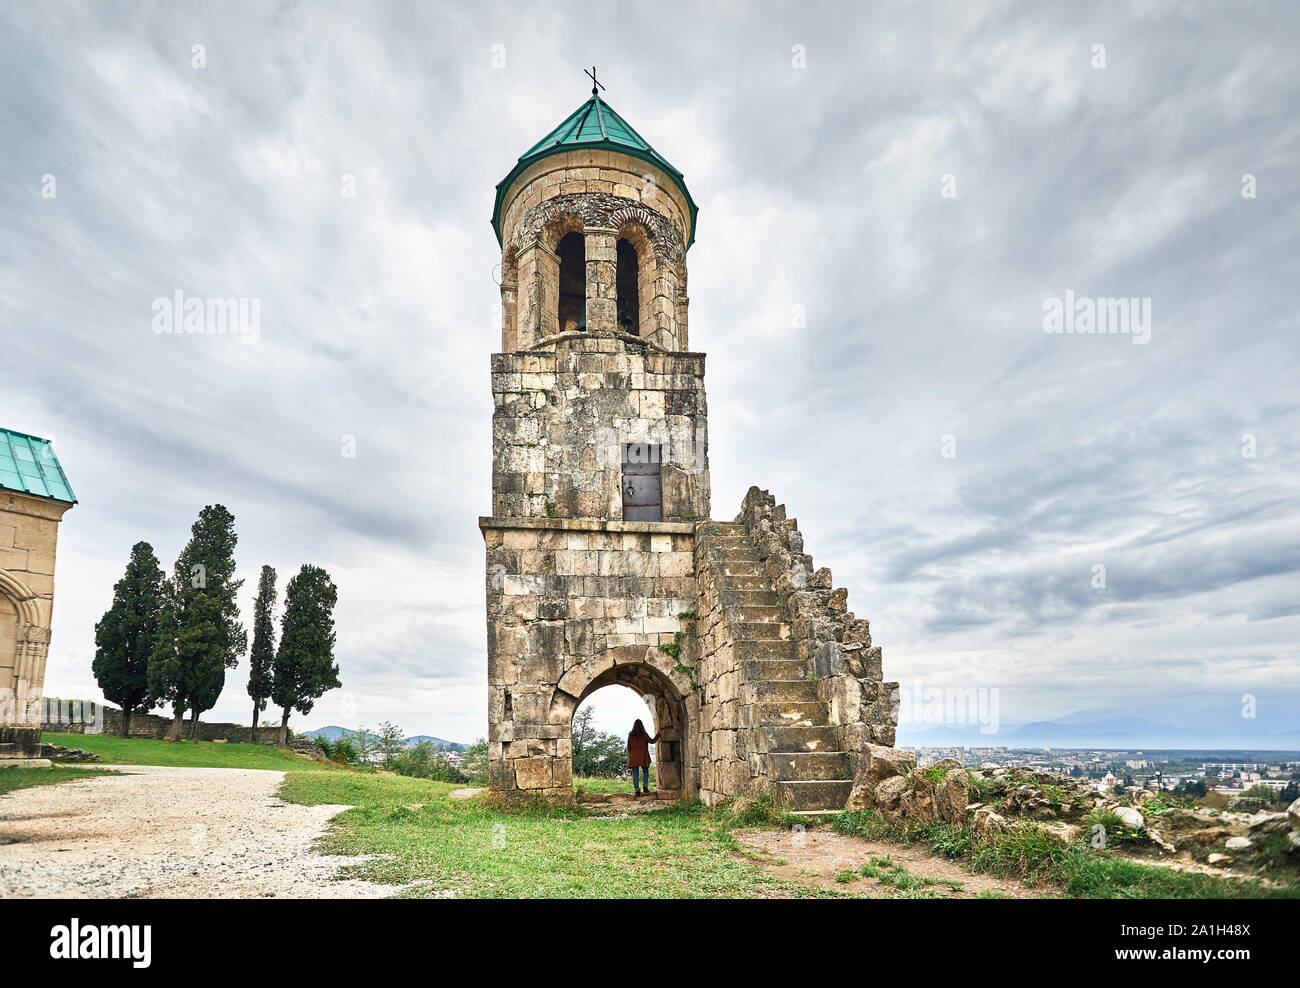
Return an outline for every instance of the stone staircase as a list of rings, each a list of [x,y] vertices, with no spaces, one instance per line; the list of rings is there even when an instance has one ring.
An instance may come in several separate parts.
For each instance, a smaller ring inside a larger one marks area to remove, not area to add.
[[[769,789],[788,811],[805,813],[836,812],[844,809],[852,784],[848,754],[837,749],[836,730],[829,725],[826,704],[819,700],[809,661],[798,658],[798,643],[792,640],[784,609],[741,523],[705,523],[702,534],[727,625],[743,675],[745,700],[752,734],[752,754],[759,775],[767,778]]]

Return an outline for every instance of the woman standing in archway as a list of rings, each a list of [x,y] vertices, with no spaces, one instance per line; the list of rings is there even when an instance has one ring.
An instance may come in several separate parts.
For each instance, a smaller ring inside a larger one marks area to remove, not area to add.
[[[637,719],[628,738],[628,764],[631,769],[636,797],[649,793],[649,772],[650,762],[649,745],[657,743],[660,735],[650,737],[641,720]],[[638,770],[640,770],[644,788],[638,784]]]

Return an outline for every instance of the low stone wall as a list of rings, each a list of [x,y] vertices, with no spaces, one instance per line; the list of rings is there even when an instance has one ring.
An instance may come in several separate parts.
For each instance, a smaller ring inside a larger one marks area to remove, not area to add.
[[[49,700],[44,703],[41,731],[62,733],[121,735],[122,712],[114,707],[89,701],[67,700]],[[196,739],[208,741],[223,740],[234,742],[245,742],[249,740],[249,725],[224,722],[207,722],[200,717]],[[164,739],[171,736],[173,718],[150,714],[136,714],[130,718],[130,737]],[[257,743],[275,744],[278,738],[279,728],[258,726],[256,736]],[[190,738],[191,720],[187,718],[182,724],[181,737]]]

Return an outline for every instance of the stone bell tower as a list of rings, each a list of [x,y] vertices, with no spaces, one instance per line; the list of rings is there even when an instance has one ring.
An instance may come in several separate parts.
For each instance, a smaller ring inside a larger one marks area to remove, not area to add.
[[[704,354],[689,349],[686,254],[695,237],[697,209],[681,174],[593,90],[590,98],[522,156],[497,187],[492,224],[501,247],[501,351],[490,358],[493,398],[492,516],[479,518],[486,549],[490,788],[504,798],[572,799],[571,726],[576,707],[593,691],[611,684],[626,685],[645,697],[660,736],[655,755],[659,795],[717,799],[776,785],[801,798],[844,806],[849,762],[839,742],[858,744],[867,734],[840,731],[861,709],[861,689],[850,703],[811,675],[819,638],[838,634],[855,656],[869,643],[865,622],[830,607],[829,570],[813,574],[793,520],[755,488],[735,523],[711,522]],[[847,674],[844,660],[823,654],[819,665],[828,681]],[[777,583],[786,595],[803,592],[796,624]]]
[[[686,252],[695,234],[696,207],[681,175],[593,90],[591,97],[522,157],[497,188],[492,223],[502,247],[502,351],[492,357],[493,421],[493,516],[480,521],[487,547],[491,786],[495,790],[552,796],[570,794],[570,723],[579,701],[597,688],[617,681],[655,698],[660,789],[680,789],[688,780],[684,702],[690,684],[670,653],[695,599],[692,552],[695,522],[710,515],[704,355],[688,351]]]

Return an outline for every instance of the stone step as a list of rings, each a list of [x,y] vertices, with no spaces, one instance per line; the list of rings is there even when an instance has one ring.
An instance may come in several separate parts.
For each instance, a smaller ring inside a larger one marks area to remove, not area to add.
[[[728,622],[728,627],[738,645],[743,642],[760,642],[789,640],[790,632],[790,626],[783,622],[765,622],[740,622],[734,623]]]
[[[753,730],[757,752],[817,752],[836,751],[835,731],[832,727],[814,726],[812,727],[758,727]]]
[[[720,601],[724,607],[740,606],[756,606],[760,605],[773,606],[780,606],[780,597],[775,591],[768,589],[750,589],[746,590],[728,589],[721,589],[719,593]]]
[[[748,688],[752,691],[752,702],[762,703],[809,702],[816,702],[818,697],[816,684],[803,677],[795,681],[770,680],[751,683]]]
[[[784,622],[784,609],[778,604],[739,604],[725,607],[727,622],[755,623]]]
[[[834,781],[818,780],[816,781],[780,781],[776,783],[778,799],[783,807],[793,810],[843,810],[853,785],[851,780]]]
[[[756,573],[726,575],[715,571],[719,592],[756,590],[771,591],[771,582],[765,573]]]
[[[742,667],[745,678],[749,683],[772,682],[807,682],[808,664],[805,660],[792,659],[788,660],[759,660],[743,661]]]
[[[769,753],[763,756],[768,776],[772,780],[793,781],[842,781],[849,778],[849,759],[847,753],[835,751],[831,752],[807,752]]]
[[[702,526],[701,530],[705,537],[723,537],[735,535],[744,535],[745,531],[743,524],[736,522],[707,522]],[[715,530],[719,532],[720,536],[712,536]]]
[[[753,546],[748,538],[740,534],[730,535],[725,534],[720,536],[706,536],[704,541],[706,545],[720,549],[741,548],[752,550]]]
[[[752,559],[738,559],[736,560],[725,560],[719,561],[718,566],[721,571],[720,575],[724,577],[743,577],[762,576],[766,582],[766,572],[757,561]]]
[[[757,551],[746,540],[740,539],[727,541],[716,539],[709,542],[708,547],[709,553],[716,558],[724,560],[738,559],[758,560]]]
[[[795,660],[799,661],[798,644],[792,640],[779,640],[773,639],[765,640],[743,639],[735,642],[735,654],[738,661],[784,661]],[[797,677],[775,677],[778,678],[806,678],[802,675]]]
[[[759,703],[752,707],[752,723],[756,726],[791,727],[821,727],[827,724],[827,709],[825,703],[818,701],[811,702],[779,703]]]

